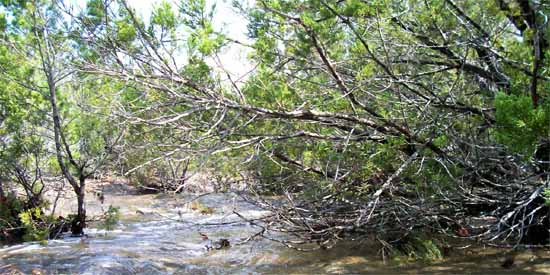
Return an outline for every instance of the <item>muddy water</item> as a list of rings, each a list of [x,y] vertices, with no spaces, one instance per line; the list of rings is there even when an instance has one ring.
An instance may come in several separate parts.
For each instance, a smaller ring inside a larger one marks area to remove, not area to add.
[[[477,248],[458,250],[441,261],[429,263],[411,263],[383,262],[381,257],[372,246],[356,243],[342,244],[333,249],[305,253],[289,249],[273,242],[261,239],[241,244],[237,243],[259,230],[246,223],[241,223],[234,210],[251,219],[267,214],[244,202],[235,195],[211,195],[198,198],[199,203],[188,203],[193,198],[189,196],[123,195],[125,194],[107,196],[104,204],[92,199],[88,202],[90,214],[97,214],[109,204],[120,207],[123,218],[114,231],[103,231],[95,225],[88,229],[86,238],[65,238],[49,241],[46,246],[34,242],[0,248],[0,273],[19,271],[24,274],[40,271],[44,274],[271,274],[314,274],[327,273],[338,274],[361,273],[410,273],[414,274],[437,273],[467,273],[550,274],[550,252],[545,250],[520,252],[515,258],[515,266],[507,270],[501,267],[505,251],[501,250]],[[214,240],[229,239],[231,247],[219,250],[207,250]],[[61,207],[67,211],[73,206],[68,204]],[[221,226],[211,225],[220,222],[227,223]],[[207,241],[199,232],[208,236]]]

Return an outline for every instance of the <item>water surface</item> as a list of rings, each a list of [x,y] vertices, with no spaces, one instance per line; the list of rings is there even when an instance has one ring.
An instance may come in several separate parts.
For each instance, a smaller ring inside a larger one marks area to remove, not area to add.
[[[120,207],[123,219],[114,231],[101,230],[94,224],[88,229],[86,238],[72,238],[68,236],[58,240],[51,240],[45,245],[32,242],[0,248],[0,273],[19,271],[26,274],[40,270],[44,274],[274,274],[295,274],[404,273],[415,274],[438,273],[472,273],[485,274],[489,273],[524,274],[550,274],[550,250],[529,250],[517,254],[514,267],[508,270],[501,267],[506,251],[501,249],[474,247],[466,249],[456,249],[442,261],[409,263],[390,261],[383,261],[379,251],[370,244],[355,242],[342,243],[333,249],[310,252],[300,252],[268,240],[257,239],[242,244],[238,243],[260,230],[245,222],[232,212],[236,211],[251,219],[269,214],[245,202],[236,195],[226,194],[216,194],[200,197],[197,203],[189,203],[193,196],[173,195],[130,195],[118,194],[107,196],[104,205],[92,198],[88,201],[89,213],[99,213],[110,204]],[[222,238],[230,240],[231,247],[219,250],[206,248],[214,241]],[[64,206],[68,213],[72,205]],[[216,222],[225,224],[215,226]],[[204,240],[204,234],[209,240]]]

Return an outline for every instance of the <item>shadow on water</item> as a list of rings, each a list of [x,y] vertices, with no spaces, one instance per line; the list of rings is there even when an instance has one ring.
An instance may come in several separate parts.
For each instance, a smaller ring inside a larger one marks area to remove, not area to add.
[[[228,239],[233,243],[254,233],[257,229],[245,223],[211,226],[210,223],[236,221],[240,219],[233,214],[234,209],[251,218],[267,214],[230,195],[217,194],[200,198],[200,204],[211,209],[207,214],[188,204],[188,198],[182,196],[128,195],[112,195],[106,198],[107,203],[119,206],[124,218],[116,230],[107,232],[92,227],[87,232],[88,238],[66,238],[50,241],[44,246],[37,243],[27,243],[0,248],[0,274],[30,274],[38,269],[44,274],[264,274],[327,274],[371,273],[402,274],[446,274],[451,273],[466,274],[470,273],[483,274],[550,274],[550,252],[542,250],[520,252],[515,256],[514,265],[507,269],[501,266],[505,256],[505,251],[490,248],[486,249],[477,248],[456,252],[443,260],[429,263],[423,262],[403,263],[383,262],[379,253],[372,245],[357,243],[342,243],[332,249],[305,253],[296,251],[266,240],[258,240],[220,250],[207,250],[209,242],[222,238]],[[90,212],[99,212],[100,205],[91,203]],[[207,235],[210,240],[205,240],[203,235]]]

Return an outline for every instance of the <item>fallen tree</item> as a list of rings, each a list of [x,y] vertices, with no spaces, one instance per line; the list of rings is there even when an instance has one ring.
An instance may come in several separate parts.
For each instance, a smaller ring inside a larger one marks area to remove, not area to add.
[[[176,7],[164,2],[155,8],[147,25],[126,2],[90,2],[86,11],[76,16],[81,24],[81,38],[94,54],[81,62],[81,71],[126,81],[129,88],[120,92],[119,119],[149,134],[155,133],[154,143],[162,158],[200,157],[205,155],[226,160],[246,172],[256,203],[276,213],[266,228],[285,232],[296,237],[296,243],[316,242],[326,247],[343,238],[381,234],[386,239],[397,239],[416,231],[430,231],[468,238],[516,243],[548,244],[546,190],[548,183],[547,145],[550,127],[549,76],[542,68],[548,61],[548,5],[534,1],[509,1],[455,2],[451,0],[429,1],[261,1],[249,9],[239,6],[248,20],[255,69],[244,83],[235,82],[227,70],[216,71],[208,62],[216,61],[225,44],[238,42],[214,31],[211,22],[213,14],[202,1],[185,2]],[[261,199],[265,193],[284,195],[286,199],[274,205]],[[221,75],[228,77],[226,83],[220,80]]]

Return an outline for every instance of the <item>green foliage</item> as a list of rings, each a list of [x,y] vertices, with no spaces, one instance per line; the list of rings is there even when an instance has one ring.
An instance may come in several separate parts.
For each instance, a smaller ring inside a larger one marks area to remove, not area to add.
[[[425,237],[408,237],[400,243],[397,248],[394,252],[394,260],[399,262],[416,261],[433,261],[442,260],[443,258],[442,252],[436,242],[432,240]]]
[[[26,210],[20,213],[19,216],[22,225],[25,229],[25,234],[23,237],[23,241],[39,241],[43,243],[49,238],[49,223],[45,222],[46,217],[43,216],[42,208],[37,207]]]
[[[380,1],[370,1],[370,5],[362,1],[358,0],[346,0],[345,3],[342,8],[341,13],[346,16],[365,16],[369,15],[372,11],[374,6],[373,4],[378,4],[375,2],[382,2]]]
[[[110,205],[109,206],[107,210],[104,214],[104,215],[103,219],[100,226],[106,230],[113,230],[116,226],[118,222],[120,219],[120,209],[121,208]]]
[[[118,20],[117,22],[116,20],[117,34],[117,40],[123,43],[127,43],[131,42],[136,38],[137,32],[133,24],[130,23],[126,20]]]
[[[211,80],[210,79],[211,68],[207,65],[205,61],[195,56],[190,58],[189,63],[183,68],[182,73],[184,74],[191,79],[195,81],[199,81],[203,83],[207,83]]]
[[[0,228],[17,228],[20,224],[19,214],[24,211],[24,202],[15,196],[10,194],[1,200],[0,201]]]
[[[216,7],[215,3],[209,7],[207,5],[205,0],[192,0],[188,1],[181,1],[180,10],[182,22],[190,31],[190,36],[187,41],[188,51],[191,58],[195,55],[195,51],[204,56],[209,56],[220,49],[225,41],[225,36],[221,33],[215,32],[214,27],[212,24],[212,20]],[[164,10],[162,18],[170,18],[169,12],[165,9]]]
[[[498,141],[508,146],[515,151],[523,153],[529,156],[533,154],[538,141],[542,138],[546,138],[550,136],[550,102],[544,102],[537,108],[533,108],[531,98],[527,96],[515,95],[507,95],[500,92],[496,97],[495,102],[497,126],[495,130],[495,135]]]
[[[91,22],[96,25],[100,24],[103,19],[104,15],[105,17],[104,10],[104,1],[100,0],[88,0],[86,4],[86,12],[85,14],[87,19]]]
[[[545,204],[548,206],[550,206],[550,188],[545,188],[542,193],[541,195],[544,200],[545,200]]]
[[[215,34],[211,23],[205,22],[203,27],[197,30],[193,33],[188,41],[189,48],[192,50],[196,49],[202,54],[208,56],[212,54],[218,50],[222,45],[226,38],[223,35]]]
[[[176,27],[176,21],[177,19],[175,14],[170,3],[165,1],[163,1],[154,8],[153,14],[151,18],[151,23],[159,25],[167,29],[172,29]]]
[[[2,12],[0,12],[0,31],[4,32],[7,27],[7,23],[6,14]]]

